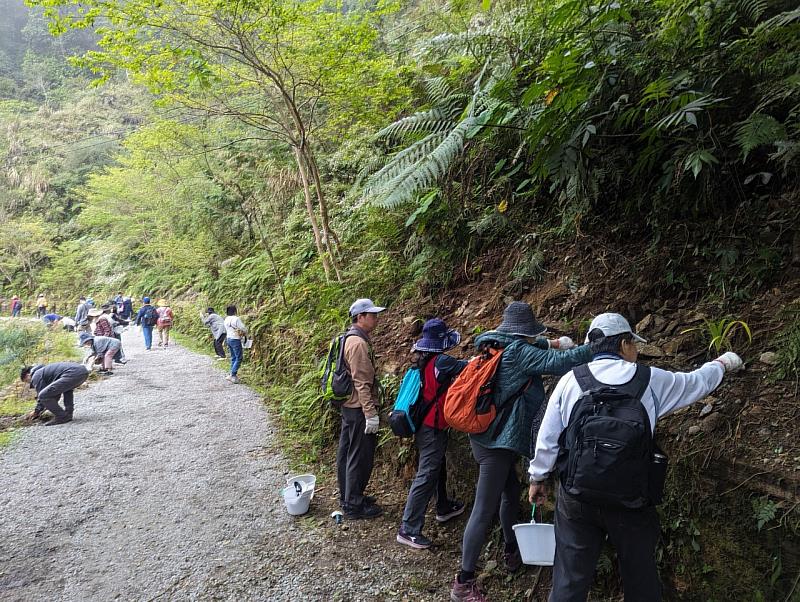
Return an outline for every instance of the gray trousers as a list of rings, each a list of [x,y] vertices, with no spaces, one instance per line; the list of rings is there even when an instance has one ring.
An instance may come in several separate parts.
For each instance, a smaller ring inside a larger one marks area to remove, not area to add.
[[[499,509],[500,521],[506,545],[517,543],[512,527],[518,519],[520,491],[520,484],[516,471],[516,466],[519,456],[516,452],[506,449],[490,449],[471,441],[472,454],[479,465],[479,474],[473,508],[464,533],[462,547],[462,571],[474,572],[489,528]]]
[[[56,418],[64,418],[67,414],[72,415],[74,408],[73,390],[85,382],[88,378],[89,372],[81,367],[74,370],[65,371],[62,375],[52,383],[40,391],[37,396],[37,401],[36,410],[39,411],[46,409],[52,413]],[[58,402],[62,394],[64,401],[64,409],[61,408]]]
[[[656,510],[652,507],[636,510],[600,507],[580,502],[559,489],[555,518],[556,550],[553,571],[553,588],[549,598],[550,602],[585,602],[591,587],[597,563],[606,534],[617,553],[623,584],[625,602],[661,602],[661,588],[656,566],[655,549],[660,533],[659,520]]]
[[[370,478],[373,467],[377,438],[376,434],[369,435],[365,434],[366,419],[361,408],[341,408],[342,417],[340,441],[337,453],[337,468],[340,497],[340,503],[345,510],[354,509],[360,509],[364,503],[364,491]]]
[[[415,435],[415,444],[418,450],[419,460],[417,472],[410,489],[402,520],[402,529],[406,534],[415,535],[421,534],[428,504],[435,491],[437,498],[437,511],[443,513],[449,511],[446,483],[446,452],[448,440],[448,430],[439,430],[423,425]]]

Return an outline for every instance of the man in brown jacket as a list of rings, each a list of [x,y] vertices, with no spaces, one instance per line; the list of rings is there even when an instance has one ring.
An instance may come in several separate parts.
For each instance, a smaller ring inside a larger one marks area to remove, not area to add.
[[[347,519],[365,519],[381,516],[382,510],[371,496],[365,496],[364,492],[372,472],[379,424],[378,409],[379,389],[377,381],[374,353],[368,336],[377,326],[378,316],[385,308],[375,306],[371,299],[358,299],[351,306],[349,312],[352,323],[344,338],[344,358],[349,369],[353,384],[353,392],[342,408],[342,426],[337,458],[338,479],[341,504]]]

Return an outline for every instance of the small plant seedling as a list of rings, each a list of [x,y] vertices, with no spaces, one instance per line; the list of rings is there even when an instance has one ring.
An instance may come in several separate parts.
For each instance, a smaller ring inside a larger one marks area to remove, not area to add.
[[[732,346],[731,342],[736,333],[741,330],[747,335],[748,343],[752,343],[752,336],[751,331],[747,323],[741,320],[736,320],[729,318],[724,318],[718,321],[704,320],[704,325],[682,330],[681,334],[699,331],[703,332],[709,340],[708,349],[719,353],[723,350],[730,350]]]

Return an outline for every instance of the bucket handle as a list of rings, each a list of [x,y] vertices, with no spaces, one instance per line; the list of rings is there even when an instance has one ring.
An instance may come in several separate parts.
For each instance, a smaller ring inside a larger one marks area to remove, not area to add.
[[[535,502],[532,504],[531,519],[530,523],[532,524],[536,524],[535,516],[536,504]],[[540,522],[544,521],[543,520],[543,514],[541,508],[539,509],[540,517]]]

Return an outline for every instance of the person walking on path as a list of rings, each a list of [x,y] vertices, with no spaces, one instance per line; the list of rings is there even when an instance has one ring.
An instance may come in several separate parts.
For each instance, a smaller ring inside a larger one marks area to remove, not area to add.
[[[216,354],[219,359],[225,359],[224,345],[226,337],[226,329],[224,321],[222,317],[215,313],[213,308],[208,307],[205,314],[201,313],[201,320],[211,331],[213,342],[213,346]]]
[[[22,309],[22,303],[18,296],[14,295],[12,298],[10,310],[11,310],[11,317],[19,317]]]
[[[40,293],[37,298],[37,317],[41,318],[47,313],[47,309],[48,303],[46,298],[44,294]]]
[[[150,304],[150,297],[142,297],[143,304],[136,314],[135,323],[137,326],[141,326],[146,350],[150,350],[152,345],[152,331],[158,320],[158,316],[156,308]]]
[[[162,298],[157,303],[157,310],[158,316],[157,325],[159,338],[158,346],[168,347],[169,343],[169,335],[173,322],[174,315],[166,300]]]
[[[89,357],[95,356],[96,360],[101,360],[103,366],[99,371],[100,374],[113,375],[113,359],[121,347],[121,342],[112,337],[99,336],[95,336],[89,333],[81,333],[79,337],[79,346],[92,349]]]
[[[447,494],[446,454],[449,428],[441,406],[449,386],[467,363],[444,353],[460,343],[461,336],[458,332],[449,329],[444,321],[435,317],[424,324],[421,339],[417,340],[412,349],[417,355],[415,362],[421,373],[423,387],[421,403],[427,408],[422,424],[414,436],[419,458],[417,471],[409,492],[402,519],[401,527],[396,538],[398,542],[416,549],[428,549],[433,543],[422,534],[427,506],[436,492],[436,520],[441,524],[463,513],[465,507],[462,502],[450,499]]]
[[[571,426],[571,416],[578,411],[587,391],[595,391],[602,387],[614,387],[616,391],[632,390],[631,396],[644,410],[641,423],[650,443],[658,419],[703,398],[718,387],[726,373],[740,369],[743,361],[736,354],[729,352],[691,372],[679,373],[638,365],[635,341],[646,342],[633,332],[627,320],[618,313],[603,313],[592,320],[586,340],[593,350],[592,362],[561,377],[549,400],[537,438],[535,455],[529,466],[530,485],[529,500],[541,503],[549,497],[548,478],[557,468],[562,477],[567,476],[570,450],[561,448],[562,432]],[[572,479],[571,494],[566,491],[563,478],[557,496],[555,522],[556,547],[550,600],[560,602],[584,602],[587,598],[603,543],[607,537],[617,552],[625,599],[657,602],[661,600],[661,588],[656,565],[656,546],[660,533],[659,517],[653,504],[661,494],[648,489],[648,477],[653,465],[653,446],[648,446],[638,473],[644,477],[624,479],[620,484],[609,478],[602,478],[605,495],[614,495],[618,486],[637,491],[641,504],[633,504],[626,499],[627,507],[608,502],[596,503],[580,489],[578,476]],[[620,461],[627,471],[631,465],[630,454]],[[607,467],[613,458],[610,451],[601,465]]]
[[[504,539],[504,564],[507,571],[514,572],[521,567],[522,561],[512,526],[518,518],[521,486],[516,470],[517,460],[530,454],[533,422],[545,397],[542,375],[549,374],[560,375],[592,358],[588,346],[575,347],[569,336],[552,341],[542,338],[547,328],[537,321],[530,306],[523,302],[511,302],[504,311],[502,323],[494,330],[483,333],[475,340],[475,345],[482,353],[491,348],[504,350],[493,380],[493,399],[498,414],[484,433],[469,435],[472,453],[480,468],[473,508],[463,535],[461,569],[454,581],[451,591],[451,600],[455,602],[484,602],[486,598],[476,580],[477,562],[489,528],[498,511]]]
[[[245,325],[237,314],[237,309],[235,305],[230,305],[226,307],[226,318],[224,319],[225,333],[231,358],[230,374],[225,378],[235,384],[239,384],[238,372],[243,356],[243,344],[242,339],[245,339],[248,331]]]
[[[75,316],[76,330],[79,332],[89,332],[90,330],[89,318],[88,313],[90,308],[84,296],[81,296],[77,307]]]
[[[374,518],[382,514],[382,508],[376,504],[374,498],[363,495],[372,473],[379,426],[378,406],[379,402],[379,386],[376,376],[376,363],[369,336],[377,326],[380,313],[386,308],[377,306],[369,299],[358,299],[348,308],[352,323],[344,341],[344,358],[352,377],[353,391],[342,407],[341,433],[337,456],[337,473],[341,505],[348,519],[365,519]]]
[[[35,409],[27,415],[27,419],[34,420],[38,418],[46,408],[54,417],[44,425],[49,426],[72,422],[74,410],[74,402],[73,391],[87,380],[90,371],[83,365],[76,362],[59,362],[50,364],[29,366],[23,367],[20,373],[20,379],[28,384],[37,391],[37,403]],[[63,394],[64,408],[59,405],[59,399]]]

